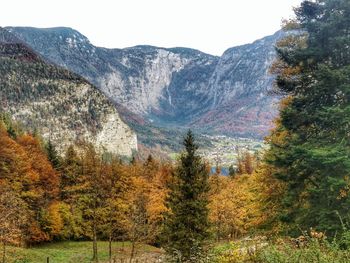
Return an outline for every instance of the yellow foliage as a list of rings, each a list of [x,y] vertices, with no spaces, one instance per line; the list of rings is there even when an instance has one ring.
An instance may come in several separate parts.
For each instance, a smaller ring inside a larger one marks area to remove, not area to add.
[[[210,183],[211,187],[209,208],[210,212],[209,216],[210,220],[214,226],[214,233],[216,234],[217,240],[224,239],[232,240],[244,236],[250,231],[266,224],[270,224],[270,231],[275,232],[280,231],[281,226],[274,220],[280,207],[280,196],[284,193],[285,187],[280,181],[273,177],[273,169],[265,164],[263,164],[251,175],[246,174],[237,176],[233,178],[215,175],[210,178]]]
[[[221,239],[232,239],[237,238],[247,233],[252,227],[257,225],[260,222],[258,210],[258,202],[256,199],[256,195],[254,183],[254,175],[239,175],[232,179],[222,176],[218,178],[220,186],[218,192],[211,193],[210,198],[210,203],[209,207],[210,211],[209,218],[216,228],[217,236]],[[211,180],[211,185],[214,189],[213,180]]]
[[[56,201],[55,201],[51,203],[48,208],[48,221],[50,225],[51,230],[50,233],[53,236],[58,236],[63,228],[63,221],[60,210],[61,210],[61,206],[60,202]]]

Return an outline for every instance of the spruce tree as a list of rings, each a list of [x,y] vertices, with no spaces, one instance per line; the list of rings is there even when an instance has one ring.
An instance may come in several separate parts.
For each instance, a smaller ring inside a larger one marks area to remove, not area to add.
[[[52,140],[49,140],[45,147],[46,149],[48,159],[51,163],[53,167],[57,170],[60,168],[60,162],[61,164],[60,158],[57,151],[55,147],[51,141]]]
[[[167,201],[167,205],[169,212],[166,217],[163,236],[166,240],[166,251],[175,262],[199,262],[199,258],[204,255],[204,245],[209,236],[208,207],[208,203],[207,194],[209,190],[208,177],[209,179],[209,170],[197,152],[198,147],[195,143],[194,136],[190,130],[186,136],[183,143],[185,151],[180,158],[177,166],[173,175],[173,179],[170,185],[170,193]]]
[[[286,182],[288,189],[283,202],[285,209],[281,218],[289,224],[294,223],[296,230],[301,226],[307,228],[312,227],[332,233],[341,230],[341,220],[346,223],[350,223],[349,205],[350,143],[350,28],[350,0],[318,0],[316,1],[303,1],[300,8],[296,9],[297,23],[301,30],[296,34],[289,35],[286,39],[280,42],[277,48],[279,59],[275,66],[278,72],[277,82],[279,90],[286,94],[280,114],[277,127],[270,139],[271,148],[267,156],[268,161],[277,168],[276,176]]]
[[[229,175],[232,179],[233,178],[236,176],[236,169],[232,166],[234,165],[230,165],[228,171],[229,171]]]

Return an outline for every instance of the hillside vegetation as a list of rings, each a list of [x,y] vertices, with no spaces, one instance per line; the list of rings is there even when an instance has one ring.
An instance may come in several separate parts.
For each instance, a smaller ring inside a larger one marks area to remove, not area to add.
[[[103,146],[109,151],[123,155],[131,156],[132,152],[137,149],[137,139],[134,133],[120,118],[114,106],[94,87],[81,77],[62,68],[45,63],[42,59],[22,43],[17,40],[4,29],[0,29],[7,38],[0,39],[0,83],[1,87],[0,94],[0,110],[11,114],[13,118],[21,122],[33,131],[38,130],[44,138],[52,140],[57,146],[59,150],[64,151],[71,143],[84,140],[93,143],[98,147]],[[11,43],[4,42],[9,38]]]
[[[90,241],[90,254],[79,259],[94,262],[112,261],[114,257],[125,254],[117,249],[121,241],[128,241],[127,261],[160,261],[139,255],[151,246],[150,251],[163,254],[160,262],[179,263],[287,262],[328,262],[345,263],[350,261],[350,22],[350,2],[345,0],[304,1],[295,10],[296,18],[285,23],[284,30],[293,32],[277,43],[276,50],[278,56],[271,70],[276,76],[275,92],[282,97],[279,116],[275,121],[275,127],[266,139],[268,145],[262,153],[253,154],[249,151],[237,151],[236,167],[230,165],[229,176],[222,176],[219,159],[214,172],[205,157],[199,151],[199,138],[190,130],[183,137],[181,149],[174,162],[159,161],[150,154],[146,160],[134,157],[129,161],[107,151],[98,150],[94,144],[83,142],[78,145],[73,143],[60,156],[51,140],[42,139],[39,132],[32,132],[3,113],[0,119],[0,233],[3,262],[8,262],[14,250],[23,253],[24,260],[32,260],[36,252],[45,253],[71,260],[72,246],[77,256],[86,246],[81,241]],[[4,82],[12,101],[16,101],[16,94],[10,89],[17,89],[31,99],[41,92],[44,97],[49,91],[36,85],[33,92],[30,86],[22,90],[10,73],[18,70],[9,51],[3,61],[7,68]],[[40,64],[21,68],[25,75]],[[14,115],[23,112],[20,107],[11,111]],[[33,59],[24,53],[23,60]],[[22,248],[34,246],[31,251]]]

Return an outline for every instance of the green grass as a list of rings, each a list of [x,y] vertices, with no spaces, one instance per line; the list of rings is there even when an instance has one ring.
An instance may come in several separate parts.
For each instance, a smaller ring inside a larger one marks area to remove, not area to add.
[[[325,240],[321,240],[310,238],[308,240],[302,247],[298,247],[288,238],[273,241],[261,240],[255,240],[253,239],[249,241],[239,240],[226,243],[221,243],[214,246],[211,252],[211,258],[210,263],[239,263],[243,262],[248,263],[350,263],[350,248],[342,249],[337,242],[329,242]]]
[[[7,263],[39,263],[41,262],[46,263],[47,257],[50,257],[50,263],[87,263],[91,262],[92,254],[92,242],[57,242],[29,248],[23,248],[9,247],[7,252]],[[131,244],[128,242],[123,243],[121,242],[113,242],[113,255],[117,258],[127,258],[130,254],[130,248]],[[162,253],[161,250],[151,246],[145,245],[137,245],[137,255],[158,255]],[[108,256],[108,242],[98,242],[98,255],[100,262],[107,262]]]

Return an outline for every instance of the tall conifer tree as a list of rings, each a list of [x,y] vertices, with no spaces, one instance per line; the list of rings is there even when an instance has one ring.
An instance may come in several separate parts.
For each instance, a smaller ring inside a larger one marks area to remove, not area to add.
[[[50,139],[45,146],[47,154],[48,159],[51,163],[53,167],[57,170],[61,169],[60,168],[60,158],[58,153],[55,147],[51,141]]]
[[[166,249],[169,254],[175,262],[197,262],[203,253],[203,247],[205,240],[209,237],[208,206],[208,199],[207,194],[209,190],[208,180],[209,174],[209,170],[197,152],[198,147],[195,143],[194,136],[190,130],[186,136],[183,143],[185,151],[181,156],[177,167],[174,173],[172,182],[170,186],[170,193],[167,201],[167,205],[170,211],[167,215],[164,230],[164,236],[167,242]]]
[[[334,233],[341,228],[340,218],[350,223],[349,207],[350,203],[349,193],[350,157],[350,26],[350,0],[318,0],[302,2],[301,7],[296,10],[297,24],[301,29],[298,34],[293,34],[280,42],[277,49],[279,56],[279,60],[275,65],[278,75],[277,82],[279,90],[286,94],[280,114],[277,127],[270,139],[271,149],[266,158],[278,169],[276,175],[287,183],[288,190],[284,200],[285,210],[281,218],[289,223],[294,223],[296,230],[298,226],[309,227],[317,227],[321,230]]]

